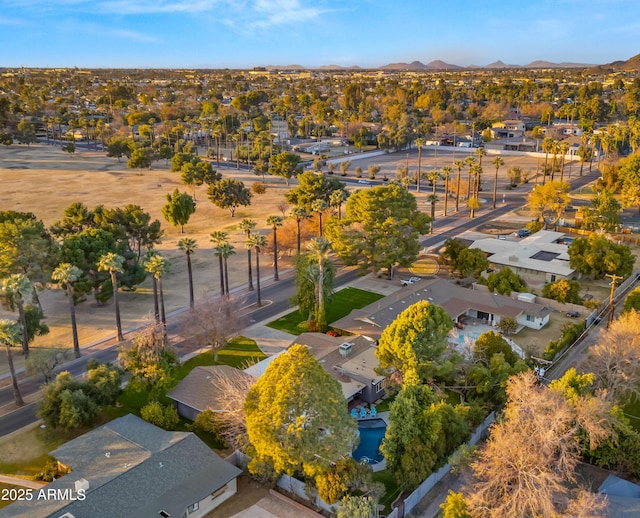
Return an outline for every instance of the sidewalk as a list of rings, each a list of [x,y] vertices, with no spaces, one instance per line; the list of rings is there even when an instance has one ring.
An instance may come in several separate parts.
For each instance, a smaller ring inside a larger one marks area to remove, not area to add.
[[[4,475],[0,475],[0,483],[12,485],[25,488],[37,490],[47,485],[48,483],[39,481],[23,479],[24,478],[15,477]]]

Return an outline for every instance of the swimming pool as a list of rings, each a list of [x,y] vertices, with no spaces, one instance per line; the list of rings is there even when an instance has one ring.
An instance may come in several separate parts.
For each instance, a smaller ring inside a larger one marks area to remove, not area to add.
[[[386,422],[382,419],[368,419],[357,422],[360,434],[360,443],[352,455],[356,461],[366,460],[371,464],[382,461],[383,457],[379,449],[381,443],[386,431]]]

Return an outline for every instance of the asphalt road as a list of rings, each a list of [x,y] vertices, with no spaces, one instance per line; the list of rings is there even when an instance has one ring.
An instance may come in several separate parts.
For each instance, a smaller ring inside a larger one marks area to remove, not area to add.
[[[528,184],[505,194],[504,202],[500,201],[495,209],[487,208],[477,212],[477,216],[471,220],[468,216],[468,210],[465,208],[444,218],[436,219],[434,226],[434,234],[424,237],[421,242],[422,246],[427,249],[438,245],[448,238],[454,237],[467,230],[475,228],[521,206],[528,192],[534,185]],[[261,291],[262,300],[267,303],[258,309],[255,304],[257,293],[239,289],[235,296],[239,299],[244,298],[243,313],[252,323],[270,319],[289,308],[289,300],[294,293],[293,274],[283,274],[279,282],[265,285]],[[17,430],[36,421],[34,403],[15,409],[12,386],[6,378],[0,382],[0,437]],[[82,376],[86,371],[87,361],[92,358],[104,363],[116,361],[118,351],[118,346],[115,340],[108,340],[90,349],[84,349],[82,357],[65,364],[56,371],[67,370],[74,376]],[[19,377],[19,385],[23,398],[32,400],[42,385],[42,379],[37,377],[25,378],[22,373]],[[354,280],[358,274],[357,269],[340,269],[334,285],[339,287]],[[576,189],[592,181],[600,175],[595,169],[590,175],[572,179],[572,187]],[[168,336],[177,335],[177,321],[169,319],[168,328]],[[188,351],[186,342],[173,343],[180,355]],[[486,193],[485,198],[491,198],[491,194]]]

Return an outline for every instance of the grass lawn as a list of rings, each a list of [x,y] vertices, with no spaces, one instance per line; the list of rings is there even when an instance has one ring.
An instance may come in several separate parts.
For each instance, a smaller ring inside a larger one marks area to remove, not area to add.
[[[15,489],[20,489],[16,486],[10,485],[8,484],[0,483],[0,493],[4,492],[4,490]],[[6,499],[2,498],[0,498],[0,509],[9,505],[13,502],[7,498]],[[8,496],[3,494],[4,497]]]
[[[391,512],[391,505],[400,493],[401,491],[395,478],[391,472],[387,470],[383,470],[372,474],[372,478],[374,482],[380,482],[384,484],[386,490],[384,495],[381,498],[379,503],[385,506],[384,513],[388,513]]]
[[[630,424],[635,430],[640,431],[640,401],[636,397],[632,401],[623,407],[623,411],[630,422]]]
[[[326,305],[326,319],[329,324],[348,315],[354,309],[360,309],[382,298],[383,295],[351,287],[347,287],[335,293],[331,299]],[[267,324],[269,327],[291,333],[297,335],[306,330],[307,314],[302,314],[297,310],[295,310],[278,319]]]

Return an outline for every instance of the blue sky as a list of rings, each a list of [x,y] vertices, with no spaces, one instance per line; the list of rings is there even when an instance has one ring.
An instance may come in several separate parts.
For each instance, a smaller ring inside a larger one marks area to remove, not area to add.
[[[526,64],[534,60],[601,64],[626,59],[640,53],[640,1],[632,0],[237,0],[0,0],[0,46],[3,50],[0,66],[55,67],[162,67],[249,68],[255,66],[298,64],[308,67],[332,64],[347,66],[376,67],[392,62],[419,60],[425,63],[438,59],[457,65],[484,65],[499,60],[509,64]]]

